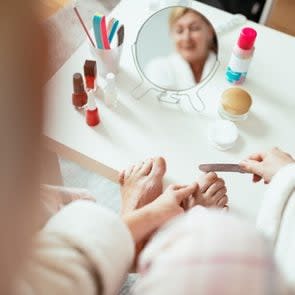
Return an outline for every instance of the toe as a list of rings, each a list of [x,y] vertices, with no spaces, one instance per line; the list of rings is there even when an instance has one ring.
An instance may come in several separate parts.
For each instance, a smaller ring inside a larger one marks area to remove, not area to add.
[[[211,185],[210,186],[205,193],[206,198],[209,198],[214,196],[220,189],[225,188],[225,186],[223,185],[225,185],[223,180],[221,179],[219,179],[216,181]]]
[[[224,198],[222,197],[226,196],[227,191],[225,187],[222,188],[215,193],[213,197],[216,203],[217,204],[221,198]]]
[[[226,195],[225,195],[217,202],[216,206],[217,204],[217,207],[224,208],[227,204],[228,203],[228,199]]]
[[[138,174],[141,169],[143,166],[145,162],[146,161],[144,161],[137,163],[134,167],[134,168],[132,172],[133,175]]]
[[[197,181],[198,181],[200,187],[200,191],[203,193],[207,191],[207,190],[218,178],[217,174],[213,172],[208,172],[210,173],[204,174],[198,177]]]
[[[163,177],[166,171],[166,162],[164,158],[160,157],[155,157],[157,158],[154,158],[152,167],[151,172],[151,174],[156,175],[160,177]]]
[[[143,165],[142,165],[140,170],[137,172],[141,174],[139,175],[145,176],[149,174],[152,168],[153,164],[153,159],[150,158],[143,162]]]
[[[224,204],[223,210],[227,212],[229,211],[229,205],[227,203],[225,206]]]
[[[133,170],[135,167],[135,165],[133,165],[129,167],[125,172],[124,181],[128,179],[131,175],[133,171]]]
[[[119,183],[120,185],[124,185],[125,170],[124,170],[120,172],[118,178]]]

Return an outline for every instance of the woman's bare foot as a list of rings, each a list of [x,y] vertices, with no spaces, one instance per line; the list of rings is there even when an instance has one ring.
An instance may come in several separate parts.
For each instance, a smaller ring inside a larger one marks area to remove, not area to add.
[[[128,169],[121,172],[119,176],[119,180],[122,199],[122,206],[121,213],[124,214],[128,213],[133,210],[140,208],[153,201],[162,194],[163,190],[163,177],[166,171],[166,164],[165,160],[161,156],[156,158],[150,159],[132,166]]]
[[[228,198],[226,194],[227,190],[223,179],[218,177],[216,173],[210,172],[202,175],[197,178],[197,182],[199,185],[199,187],[196,191],[192,197],[190,197],[184,205],[184,207],[186,210],[198,205],[209,208],[213,207],[216,208],[222,208],[226,207],[227,209]]]

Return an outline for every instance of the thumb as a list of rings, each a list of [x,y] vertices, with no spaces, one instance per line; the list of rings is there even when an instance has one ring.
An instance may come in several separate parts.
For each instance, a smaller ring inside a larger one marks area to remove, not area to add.
[[[250,173],[255,174],[261,176],[263,176],[262,162],[261,162],[254,160],[253,160],[248,159],[241,162],[240,165],[244,170]]]
[[[176,200],[178,204],[179,204],[191,196],[196,190],[198,186],[198,184],[196,183],[192,183],[192,184],[178,189],[176,192]]]

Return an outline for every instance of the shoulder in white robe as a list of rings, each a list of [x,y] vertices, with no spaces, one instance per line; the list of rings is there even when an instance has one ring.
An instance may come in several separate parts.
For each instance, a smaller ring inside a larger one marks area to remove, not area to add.
[[[165,57],[159,57],[152,60],[147,66],[145,70],[145,76],[152,82],[158,86],[166,89],[177,90],[183,90],[188,89],[193,87],[197,84],[195,81],[193,73],[190,66],[181,56],[181,55],[175,52]],[[201,80],[208,76],[213,69],[216,62],[216,53],[210,52],[206,61],[201,78]]]

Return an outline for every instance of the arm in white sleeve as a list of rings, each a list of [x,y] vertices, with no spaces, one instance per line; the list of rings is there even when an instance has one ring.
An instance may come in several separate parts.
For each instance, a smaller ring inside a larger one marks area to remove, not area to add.
[[[27,291],[20,294],[53,294],[57,295],[78,294],[92,295],[96,294],[113,295],[117,294],[124,280],[133,261],[134,255],[134,243],[131,235],[127,227],[116,214],[94,203],[87,201],[76,201],[62,209],[59,213],[52,217],[38,236],[32,257],[27,266],[23,281],[20,280],[19,288]]]
[[[291,197],[294,191],[295,185],[295,164],[289,164],[278,171],[278,172],[273,178],[269,185],[264,197],[257,219],[257,228],[265,234],[269,238],[274,242],[276,242],[280,231],[281,223],[286,207],[290,205]]]
[[[266,235],[273,242],[274,248],[274,252],[277,262],[281,269],[281,270],[291,287],[295,289],[295,207],[295,164],[289,164],[280,170],[273,178],[265,195],[259,215],[258,214],[257,225],[258,229]]]

